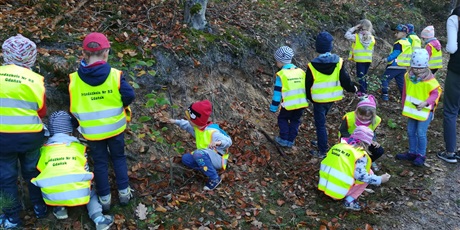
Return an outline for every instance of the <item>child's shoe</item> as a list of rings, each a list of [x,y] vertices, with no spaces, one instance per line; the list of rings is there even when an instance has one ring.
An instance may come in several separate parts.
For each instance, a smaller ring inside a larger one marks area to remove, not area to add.
[[[413,165],[416,166],[423,166],[425,161],[426,157],[419,154],[417,154],[417,156],[413,162]]]
[[[417,154],[405,152],[406,153],[402,153],[396,154],[395,158],[399,160],[404,160],[413,161],[417,158]]]
[[[64,219],[68,218],[68,216],[67,209],[64,207],[54,207],[53,210],[53,214],[56,218],[62,220],[60,219]]]
[[[104,212],[108,211],[110,210],[111,202],[111,194],[109,194],[109,195],[101,197],[102,196],[98,196],[98,200],[101,205]]]
[[[389,98],[388,94],[382,94],[382,100],[384,101],[388,101],[389,99]]]
[[[45,217],[47,214],[47,206],[44,204],[40,205],[34,205],[33,209],[35,214],[38,220],[39,219]]]
[[[288,141],[283,139],[278,136],[276,137],[275,138],[275,142],[277,142],[280,146],[284,147],[288,147]]]
[[[454,153],[442,152],[438,152],[440,153],[437,153],[437,157],[449,163],[457,163],[457,159],[455,155],[457,154]]]
[[[323,153],[317,150],[310,150],[310,153],[315,157],[321,158],[321,159],[326,157],[326,153]]]
[[[107,230],[113,225],[114,221],[113,217],[109,215],[103,215],[98,217],[94,220],[96,227],[97,230]]]
[[[293,142],[289,141],[286,141],[287,146],[285,147],[292,148],[294,145],[294,140]]]
[[[376,172],[380,170],[379,166],[375,163],[377,162],[372,162],[371,167],[374,172]]]
[[[6,214],[1,214],[0,217],[0,228],[3,229],[12,229],[20,227],[20,220],[19,220],[16,222],[15,222],[9,218]]]
[[[128,185],[128,189],[127,187],[126,191],[120,191],[119,189],[119,196],[120,204],[123,205],[128,205],[128,204],[130,200],[133,196],[132,191],[133,191]]]
[[[208,181],[205,185],[203,189],[204,190],[214,190],[221,182],[222,180],[219,176],[217,179],[209,180]]]
[[[345,199],[344,202],[344,206],[346,209],[356,211],[360,211],[361,209],[361,207],[358,201],[356,200],[351,201],[353,202],[347,202]]]

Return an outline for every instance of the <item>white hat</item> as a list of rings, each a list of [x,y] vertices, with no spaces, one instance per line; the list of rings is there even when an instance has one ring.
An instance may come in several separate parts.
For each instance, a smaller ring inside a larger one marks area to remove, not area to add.
[[[410,65],[411,67],[420,68],[428,67],[429,57],[429,55],[426,49],[415,49],[412,54]]]

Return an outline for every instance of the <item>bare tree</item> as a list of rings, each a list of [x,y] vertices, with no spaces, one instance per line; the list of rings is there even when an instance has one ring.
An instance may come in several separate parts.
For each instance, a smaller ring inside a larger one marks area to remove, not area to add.
[[[185,3],[185,7],[184,18],[186,23],[190,26],[195,29],[201,30],[204,29],[207,24],[206,17],[205,19],[206,8],[208,0],[186,0]]]

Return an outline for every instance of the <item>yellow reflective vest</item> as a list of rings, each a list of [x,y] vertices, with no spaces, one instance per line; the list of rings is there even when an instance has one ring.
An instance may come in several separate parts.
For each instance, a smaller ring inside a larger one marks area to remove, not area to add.
[[[88,140],[103,140],[117,135],[123,132],[126,128],[127,123],[125,110],[123,106],[119,89],[120,85],[121,71],[112,68],[110,73],[105,82],[98,86],[92,86],[86,83],[79,77],[77,72],[70,74],[70,82],[69,86],[70,100],[70,112],[75,116],[79,123],[83,137]]]
[[[346,119],[348,126],[348,130],[347,130],[349,134],[352,134],[356,128],[356,112],[354,111],[346,113],[343,117],[343,119]],[[368,127],[373,131],[378,127],[381,122],[381,116],[380,118],[377,114],[374,123],[369,125]],[[340,137],[341,136],[339,132],[339,139]]]
[[[440,86],[438,81],[434,78],[426,81],[422,81],[415,84],[409,79],[409,75],[407,72],[405,75],[406,97],[403,107],[402,115],[416,120],[423,121],[427,120],[430,112],[435,110],[436,106],[438,103],[442,90]],[[429,93],[437,88],[438,92],[438,96],[435,102],[435,105],[429,105],[428,107],[424,107],[421,111],[417,110],[416,105],[417,105],[425,101],[429,98]]]
[[[93,177],[93,173],[85,171],[86,157],[84,156],[86,147],[79,143],[74,142],[70,144],[57,144],[45,145],[40,149],[41,155],[37,167],[41,174],[31,180],[32,183],[41,189],[45,203],[52,206],[75,206],[87,204],[90,198],[90,193],[91,181]]]
[[[371,160],[367,153],[364,150],[358,149],[346,143],[340,143],[333,146],[329,151],[324,159],[322,160],[320,168],[320,179],[318,185],[318,189],[334,199],[343,199],[354,184],[362,184],[363,182],[354,179],[354,174],[356,161],[366,155],[367,161],[366,169],[369,174],[371,165]]]
[[[338,101],[343,98],[343,89],[340,83],[340,71],[342,67],[343,61],[341,57],[339,61],[336,66],[336,67],[331,75],[327,75],[320,72],[315,69],[311,63],[308,64],[313,76],[313,84],[311,88],[311,95],[314,102],[320,103],[324,103]]]
[[[196,142],[196,146],[197,150],[209,149],[208,148],[209,145],[212,141],[212,137],[213,133],[218,132],[220,132],[220,130],[216,128],[212,128],[212,125],[216,125],[214,124],[210,125],[208,125],[204,130],[200,130],[198,127],[194,126],[194,130]],[[227,166],[229,155],[228,151],[224,152],[220,152],[214,149],[214,151],[222,157],[222,169],[225,170]]]
[[[294,68],[290,69],[283,69],[276,73],[280,77],[282,86],[282,101],[281,105],[287,110],[293,110],[308,107],[308,102],[306,98],[305,83],[305,73],[302,69],[298,68]]]
[[[428,43],[427,46],[431,46],[431,55],[428,64],[430,69],[439,69],[443,67],[442,58],[442,50],[440,50],[438,51],[432,44]]]
[[[411,43],[412,49],[417,49],[421,48],[421,39],[415,34],[411,34],[407,36],[412,42]]]
[[[396,59],[388,63],[388,64],[392,64],[393,62],[394,61],[396,61],[397,65],[400,66],[410,66],[410,62],[413,50],[412,49],[411,43],[406,39],[400,39],[393,44],[395,44],[399,43],[402,47],[402,51],[398,56]],[[392,54],[393,50],[393,48],[391,52]]]
[[[37,112],[44,107],[44,100],[45,90],[43,77],[29,69],[15,65],[8,65],[4,66],[0,66],[0,133],[32,133],[41,132],[43,128],[43,123]]]
[[[366,49],[362,44],[360,40],[359,35],[360,34],[356,34],[355,37],[355,42],[353,42],[351,49],[349,53],[349,60],[362,63],[371,62],[372,62],[372,58],[374,46],[375,44],[375,40],[374,36],[370,36],[372,37],[372,41],[368,47]]]

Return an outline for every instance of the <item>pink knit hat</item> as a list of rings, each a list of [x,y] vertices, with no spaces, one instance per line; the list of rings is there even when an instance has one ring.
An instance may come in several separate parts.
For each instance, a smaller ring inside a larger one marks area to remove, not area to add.
[[[357,126],[354,131],[351,135],[349,139],[358,140],[370,145],[372,142],[374,135],[374,133],[369,127],[365,126]]]
[[[27,68],[31,68],[35,64],[37,53],[36,44],[27,38],[19,34],[7,39],[2,45],[3,57],[5,64],[13,64]]]
[[[367,106],[371,107],[376,108],[375,96],[374,98],[374,96],[369,94],[369,95],[361,97],[360,99],[362,99],[358,102],[357,107],[357,108],[365,106]]]
[[[427,26],[427,27],[423,29],[421,33],[421,37],[426,39],[433,38],[435,37],[435,33],[434,28],[433,26]]]

